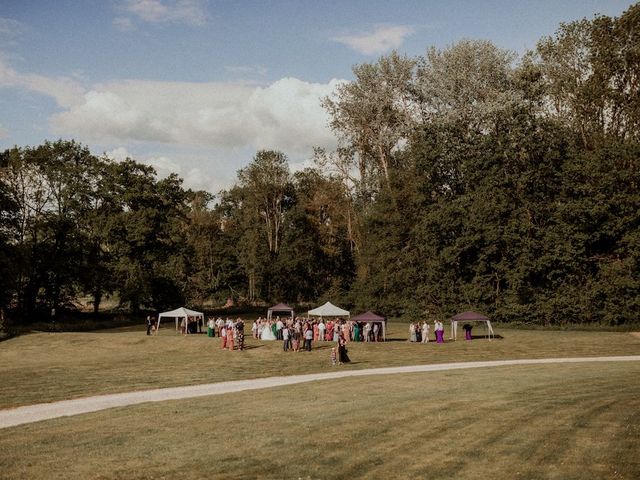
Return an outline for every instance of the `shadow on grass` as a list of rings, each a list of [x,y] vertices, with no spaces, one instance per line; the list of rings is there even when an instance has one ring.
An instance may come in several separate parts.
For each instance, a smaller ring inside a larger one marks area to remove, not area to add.
[[[485,335],[472,335],[472,340],[489,340],[489,338]],[[492,339],[494,339],[501,340],[505,338],[501,335],[497,334],[492,337]]]
[[[246,343],[243,349],[244,350],[251,350],[264,347],[266,345],[247,345]],[[234,351],[241,351],[236,348]]]

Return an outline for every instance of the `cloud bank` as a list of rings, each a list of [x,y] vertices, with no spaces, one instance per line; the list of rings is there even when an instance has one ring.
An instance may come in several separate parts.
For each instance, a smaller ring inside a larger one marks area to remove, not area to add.
[[[104,147],[113,158],[124,158],[131,148],[136,154],[132,158],[154,166],[161,177],[173,171],[184,177],[186,186],[214,191],[231,184],[238,168],[246,164],[258,149],[276,149],[284,152],[290,159],[293,170],[307,166],[313,146],[335,149],[336,139],[328,126],[329,116],[320,104],[321,98],[331,94],[344,80],[334,79],[326,83],[313,83],[295,78],[283,78],[267,85],[254,85],[242,82],[208,83],[126,80],[88,86],[74,77],[54,77],[18,72],[0,59],[0,88],[16,88],[45,95],[56,101],[60,111],[49,117],[51,133]],[[9,135],[4,125],[0,125],[0,137]]]
[[[112,83],[96,86],[82,95],[80,101],[52,117],[51,122],[54,132],[102,142],[145,141],[179,145],[221,147],[229,149],[249,147],[256,149],[278,149],[295,154],[309,152],[311,147],[316,145],[330,148],[335,145],[335,140],[327,125],[329,116],[320,105],[320,99],[334,91],[340,80],[333,80],[325,84],[310,83],[294,78],[283,78],[265,87],[223,83],[195,83],[140,81],[136,80]]]

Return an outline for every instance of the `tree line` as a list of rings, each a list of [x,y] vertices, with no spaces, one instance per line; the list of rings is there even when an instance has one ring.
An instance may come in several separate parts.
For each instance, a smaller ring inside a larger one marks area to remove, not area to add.
[[[152,168],[130,159],[120,163],[94,154],[75,141],[46,142],[38,147],[17,147],[1,152],[0,303],[16,321],[27,321],[87,298],[97,312],[105,296],[115,295],[127,309],[161,309],[183,303],[195,306],[221,304],[230,296],[237,301],[311,303],[330,299],[351,308],[376,310],[390,316],[448,315],[472,307],[500,320],[550,324],[562,322],[621,324],[636,320],[640,305],[640,206],[638,160],[640,152],[640,5],[634,5],[617,18],[602,16],[561,25],[555,35],[540,40],[536,49],[519,58],[487,41],[465,40],[443,49],[429,48],[424,56],[410,57],[395,53],[353,68],[354,78],[322,101],[339,142],[336,151],[314,150],[314,167],[291,173],[283,152],[262,150],[238,174],[236,184],[217,195],[185,189],[177,174],[159,180]]]

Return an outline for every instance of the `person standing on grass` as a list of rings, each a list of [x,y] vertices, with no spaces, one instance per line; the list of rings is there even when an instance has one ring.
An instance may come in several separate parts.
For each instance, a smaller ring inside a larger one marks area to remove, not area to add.
[[[347,350],[346,346],[347,342],[344,336],[345,335],[340,335],[338,339],[338,360],[340,364],[346,363],[350,363],[350,359],[347,354]]]
[[[412,323],[410,323],[409,328],[409,341],[412,342],[416,342],[415,325]]]
[[[363,331],[364,342],[368,343],[369,341],[370,343],[371,327],[371,323],[367,322],[364,326]]]
[[[234,342],[234,338],[237,334],[235,328],[231,327],[227,327],[227,344],[229,351],[233,351],[235,346]]]
[[[284,325],[282,331],[283,346],[283,350],[286,352],[289,350],[290,346],[290,333],[288,325]]]
[[[218,330],[218,335],[220,335],[220,333],[224,324],[224,322],[221,317],[218,317],[216,320],[215,324]]]
[[[436,333],[436,342],[440,344],[440,343],[444,343],[444,326],[442,322],[438,321],[437,320],[435,325]]]
[[[224,350],[227,346],[227,328],[225,324],[224,323],[220,329],[221,345],[221,349],[223,349]]]
[[[472,340],[472,336],[471,333],[472,329],[472,325],[468,324],[464,324],[463,327],[464,332],[465,330],[465,339],[468,340]]]
[[[427,321],[424,321],[422,327],[422,343],[428,343],[429,339],[428,337],[429,333],[429,325]]]
[[[293,342],[293,351],[295,352],[299,352],[300,337],[301,335],[300,331],[298,328],[294,328],[294,330],[292,334]]]
[[[318,324],[318,340],[321,341],[325,341],[325,323],[324,325],[322,318]]]
[[[238,318],[235,324],[235,330],[237,333],[237,340],[238,350],[243,351],[244,349],[244,323],[242,319]]]
[[[373,338],[374,342],[378,342],[379,334],[379,328],[380,328],[378,323],[375,323],[373,326]]]
[[[276,326],[276,339],[279,340],[283,340],[282,334],[282,330],[284,326],[284,325],[280,317],[277,317]]]
[[[215,323],[213,319],[214,318],[209,318],[207,324],[207,334],[210,338],[214,337],[214,331]]]
[[[308,328],[305,332],[305,346],[306,350],[310,352],[312,348],[313,333],[313,329],[312,328]]]
[[[152,321],[151,316],[147,316],[146,323],[147,326],[146,335],[150,335],[151,333]]]

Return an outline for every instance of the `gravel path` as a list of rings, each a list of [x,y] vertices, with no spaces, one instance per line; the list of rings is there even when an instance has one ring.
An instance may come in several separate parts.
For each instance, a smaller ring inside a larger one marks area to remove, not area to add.
[[[118,407],[134,405],[149,402],[157,402],[223,394],[258,389],[297,384],[314,381],[335,379],[339,378],[406,373],[431,372],[461,369],[523,365],[640,361],[640,356],[630,356],[532,359],[469,362],[377,368],[358,370],[337,370],[333,372],[224,382],[189,386],[148,390],[96,396],[26,406],[0,410],[0,429],[60,417],[76,415]]]

